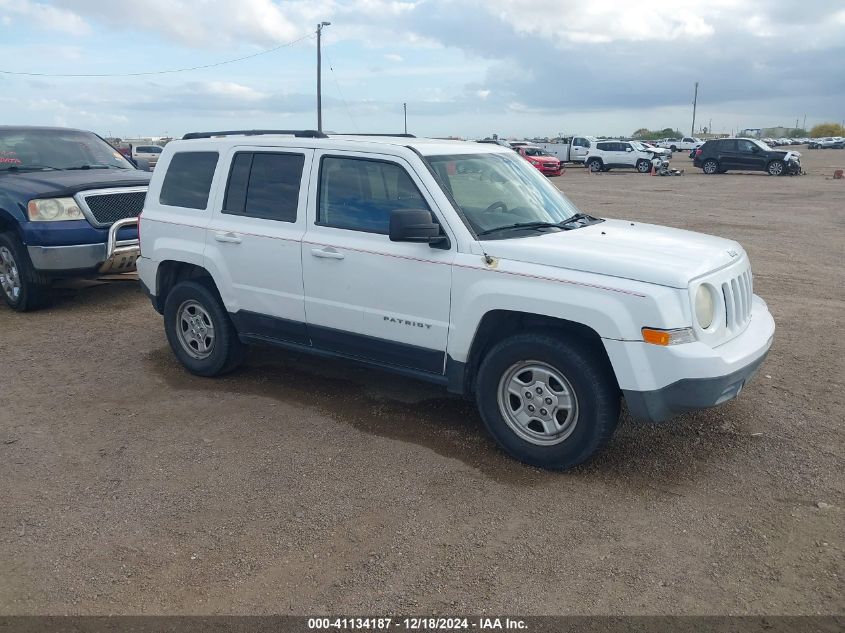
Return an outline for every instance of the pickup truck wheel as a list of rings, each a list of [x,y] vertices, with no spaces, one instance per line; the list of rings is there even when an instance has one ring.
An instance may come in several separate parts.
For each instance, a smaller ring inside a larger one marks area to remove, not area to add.
[[[620,394],[609,366],[596,360],[595,352],[582,344],[554,334],[532,334],[515,335],[497,344],[485,357],[478,372],[476,385],[477,405],[487,430],[504,450],[517,459],[533,466],[559,470],[567,469],[587,460],[605,445],[612,435],[619,420]]]
[[[779,160],[774,160],[769,163],[767,167],[767,173],[771,176],[779,176],[783,174],[785,169],[785,165],[783,161]]]
[[[0,292],[9,307],[20,312],[32,311],[40,308],[48,303],[49,279],[35,270],[25,249],[16,236],[9,233],[1,233],[0,238]]]
[[[587,164],[588,169],[592,172],[598,172],[602,170],[602,164],[600,160],[590,160]]]
[[[703,163],[702,167],[703,173],[710,175],[718,173],[719,169],[719,163],[714,159],[708,159]]]
[[[651,171],[651,165],[650,161],[644,159],[640,159],[636,165],[637,171],[641,173],[647,173]]]
[[[239,339],[236,330],[216,294],[201,282],[187,281],[178,284],[170,291],[165,302],[164,315],[165,330],[168,341],[174,353],[183,365],[192,373],[203,376],[216,376],[229,372],[240,364],[244,357],[246,349]]]

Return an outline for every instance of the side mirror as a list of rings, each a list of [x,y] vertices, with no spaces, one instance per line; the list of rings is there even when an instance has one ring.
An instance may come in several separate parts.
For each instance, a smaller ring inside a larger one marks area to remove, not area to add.
[[[631,147],[629,146],[626,147],[626,152],[631,152],[633,151]]]
[[[432,244],[443,242],[446,238],[441,232],[440,225],[433,221],[430,211],[423,209],[399,209],[391,211],[389,222],[389,240],[396,242],[416,242]]]
[[[760,152],[760,148],[757,146],[756,145],[752,145],[751,149],[752,153],[758,153]]]
[[[150,164],[147,159],[140,158],[131,159],[135,165],[137,169],[148,172],[151,171]]]

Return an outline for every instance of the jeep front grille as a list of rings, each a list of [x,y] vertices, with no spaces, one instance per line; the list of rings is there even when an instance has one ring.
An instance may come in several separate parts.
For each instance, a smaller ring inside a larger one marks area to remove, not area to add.
[[[730,333],[737,333],[743,329],[750,319],[753,290],[751,270],[748,268],[737,276],[722,283],[722,292],[724,297],[726,313],[726,327]]]
[[[113,191],[108,193],[82,192],[84,203],[90,213],[90,220],[96,225],[102,227],[109,226],[118,220],[136,217],[140,214],[143,208],[146,192],[146,187],[143,191],[135,189],[123,192]]]

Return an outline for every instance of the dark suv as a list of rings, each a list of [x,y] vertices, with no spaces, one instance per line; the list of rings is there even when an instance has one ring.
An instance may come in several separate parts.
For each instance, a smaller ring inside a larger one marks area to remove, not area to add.
[[[702,169],[705,174],[725,173],[729,170],[750,171],[764,171],[773,176],[801,174],[800,156],[799,152],[774,150],[759,140],[743,138],[710,139],[700,148],[696,150],[693,160],[694,166]]]

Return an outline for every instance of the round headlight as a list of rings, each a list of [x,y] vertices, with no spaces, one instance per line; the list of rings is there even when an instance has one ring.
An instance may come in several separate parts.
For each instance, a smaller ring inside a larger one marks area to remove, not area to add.
[[[695,300],[695,312],[697,321],[702,329],[707,329],[712,324],[714,317],[715,309],[713,293],[706,285],[700,285],[696,293]]]
[[[38,202],[38,208],[39,214],[46,220],[51,220],[57,217],[62,211],[62,206],[56,199],[45,199]]]

